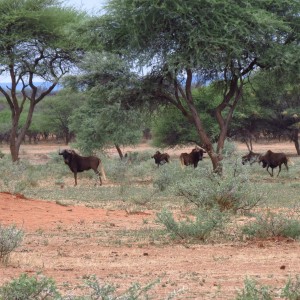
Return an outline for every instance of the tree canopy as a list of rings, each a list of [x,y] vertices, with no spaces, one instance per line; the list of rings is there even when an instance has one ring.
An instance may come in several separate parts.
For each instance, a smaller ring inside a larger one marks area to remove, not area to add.
[[[130,70],[128,64],[116,55],[102,52],[101,55],[94,53],[87,53],[82,61],[78,66],[82,72],[76,76],[70,76],[65,80],[66,84],[76,90],[85,93],[87,100],[82,106],[75,111],[71,118],[71,128],[76,134],[76,146],[86,153],[90,153],[94,150],[110,145],[114,145],[117,149],[121,158],[123,155],[120,146],[136,144],[140,141],[142,131],[146,116],[143,112],[143,107],[137,104],[132,102],[138,86],[138,76]]]
[[[73,24],[80,22],[86,16],[71,8],[62,7],[60,2],[56,0],[0,0],[0,32],[1,36],[0,47],[0,75],[9,75],[11,82],[11,86],[7,88],[0,87],[0,91],[6,99],[11,111],[11,125],[10,148],[13,161],[18,160],[19,147],[31,122],[34,109],[36,105],[55,88],[62,76],[70,71],[76,59],[78,53],[76,44],[76,40],[70,38],[70,34]],[[24,125],[19,131],[18,129],[19,122],[25,103],[30,104]],[[50,82],[50,86],[40,89],[35,82],[42,80]]]
[[[98,22],[92,23],[96,28],[94,32],[105,49],[121,55],[132,62],[132,66],[146,67],[148,71],[147,79],[153,95],[152,99],[158,99],[162,103],[169,103],[175,106],[195,126],[199,140],[211,158],[214,170],[221,170],[222,150],[235,109],[243,94],[243,88],[250,75],[260,69],[295,70],[299,67],[299,40],[300,24],[299,19],[300,3],[296,0],[281,1],[277,0],[235,1],[237,0],[221,1],[195,0],[189,1],[172,0],[162,1],[110,0],[106,8],[106,14],[99,17]],[[219,134],[217,150],[213,150],[211,138],[204,127],[202,118],[197,109],[192,93],[193,84],[199,77],[202,82],[217,82],[222,89],[220,93],[221,97],[219,102],[214,108],[214,114],[219,127]]]

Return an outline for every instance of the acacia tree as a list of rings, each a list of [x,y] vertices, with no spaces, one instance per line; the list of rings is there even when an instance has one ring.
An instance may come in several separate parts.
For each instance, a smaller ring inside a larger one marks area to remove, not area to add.
[[[35,107],[42,100],[56,87],[59,81],[70,69],[74,61],[75,45],[69,38],[69,32],[72,24],[77,23],[82,19],[84,15],[77,12],[73,9],[63,8],[58,0],[0,0],[0,32],[1,36],[0,45],[0,76],[8,75],[12,84],[8,88],[0,87],[0,91],[5,97],[10,108],[11,114],[10,149],[13,162],[18,160],[20,146],[30,125]],[[24,111],[25,106],[27,106],[27,110],[26,120],[20,130],[18,130],[21,115]],[[51,84],[44,87],[38,87],[36,82],[45,81]]]
[[[138,75],[131,72],[127,63],[122,60],[116,55],[102,52],[101,54],[87,53],[82,61],[78,66],[81,71],[77,76],[68,76],[65,80],[65,84],[79,91],[83,91],[87,101],[72,114],[70,128],[76,133],[76,141],[77,147],[86,153],[91,153],[94,149],[104,148],[109,145],[115,146],[121,159],[123,158],[123,154],[121,146],[137,144],[140,141],[144,122],[142,108],[132,101],[137,90]]]
[[[67,146],[71,140],[74,136],[74,132],[70,128],[70,118],[73,112],[79,107],[86,101],[84,93],[76,93],[70,89],[64,88],[54,95],[48,97],[47,101],[41,103],[33,118],[32,125],[35,125],[35,128],[41,129],[37,132],[41,132],[54,133],[58,137],[62,138]]]
[[[154,99],[174,105],[196,128],[199,140],[211,159],[214,171],[222,173],[222,150],[235,109],[242,96],[244,85],[250,74],[260,68],[271,68],[299,64],[299,0],[274,0],[238,1],[234,0],[222,1],[193,0],[189,1],[174,0],[170,1],[162,1],[110,0],[106,8],[106,14],[99,18],[95,32],[106,49],[120,54],[143,67],[150,69],[147,79]],[[219,134],[216,151],[214,151],[211,139],[203,123],[194,101],[192,93],[192,84],[197,76],[210,81],[218,81],[222,88],[222,98],[214,110],[214,114],[219,127]]]

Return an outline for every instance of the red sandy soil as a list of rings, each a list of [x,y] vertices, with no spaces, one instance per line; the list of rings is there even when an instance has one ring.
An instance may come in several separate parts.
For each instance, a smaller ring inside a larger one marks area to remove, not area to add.
[[[13,252],[7,265],[0,264],[0,284],[7,282],[23,273],[33,275],[39,272],[54,279],[62,292],[67,293],[73,288],[73,294],[81,293],[75,286],[83,283],[83,277],[95,274],[101,282],[118,284],[121,290],[128,288],[133,281],[143,284],[162,278],[160,282],[152,289],[155,293],[154,299],[163,299],[174,290],[184,290],[174,299],[234,299],[237,290],[242,288],[246,277],[250,277],[265,285],[280,288],[284,286],[290,276],[300,275],[300,242],[284,239],[276,239],[267,241],[233,242],[211,244],[185,244],[150,241],[146,238],[135,239],[131,231],[156,227],[156,211],[147,211],[136,213],[129,213],[123,210],[109,210],[79,206],[65,206],[52,202],[35,199],[26,199],[21,195],[13,195],[6,193],[0,193],[0,224],[5,225],[15,224],[26,232],[22,245]],[[57,146],[50,146],[35,146],[33,151],[28,147],[23,153],[37,155],[45,155],[56,150]],[[293,153],[293,144],[287,150],[287,144],[274,144],[271,148]],[[247,152],[243,145],[240,145],[242,151]]]

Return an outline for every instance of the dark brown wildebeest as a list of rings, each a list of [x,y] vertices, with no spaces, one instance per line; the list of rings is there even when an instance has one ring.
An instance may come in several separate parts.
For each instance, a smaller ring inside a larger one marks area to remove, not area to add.
[[[197,147],[193,149],[192,150],[190,153],[181,153],[180,158],[180,160],[182,168],[184,167],[182,166],[194,165],[194,168],[196,168],[198,164],[199,161],[203,159],[203,154],[207,152],[198,147]]]
[[[99,178],[100,185],[102,185],[102,180],[100,174],[98,170],[98,167],[100,167],[103,178],[106,180],[106,178],[104,170],[101,161],[98,157],[94,156],[91,156],[85,157],[78,155],[74,150],[70,150],[66,149],[62,151],[59,151],[59,155],[62,155],[64,159],[65,164],[67,164],[72,172],[74,173],[75,185],[76,187],[77,183],[77,173],[92,169],[98,176]]]
[[[260,163],[262,163],[262,167],[267,169],[268,173],[273,177],[273,169],[277,167],[279,167],[279,170],[277,175],[278,177],[281,170],[281,166],[283,163],[286,167],[286,168],[288,172],[288,164],[289,160],[286,155],[285,153],[275,153],[270,150],[268,150],[265,154],[260,157],[259,162]],[[269,172],[269,166],[272,170],[272,173]]]
[[[251,166],[253,163],[258,162],[259,164],[259,160],[262,155],[260,153],[256,153],[250,150],[250,151],[246,156],[245,154],[242,158],[242,163],[243,165],[247,163],[248,162],[249,162]]]
[[[161,165],[162,165],[166,163],[169,163],[170,159],[170,155],[167,153],[161,153],[160,151],[156,151],[156,153],[150,158],[154,158],[155,162],[157,165],[158,168],[160,164]]]

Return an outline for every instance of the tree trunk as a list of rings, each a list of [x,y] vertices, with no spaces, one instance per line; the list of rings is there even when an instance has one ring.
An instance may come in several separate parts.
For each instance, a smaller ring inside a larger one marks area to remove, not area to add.
[[[122,160],[124,156],[123,155],[122,150],[121,150],[119,145],[117,144],[115,144],[115,146],[119,155],[120,159]]]
[[[31,103],[29,109],[27,117],[25,123],[19,133],[18,131],[19,117],[20,119],[21,112],[20,110],[14,111],[12,114],[12,128],[10,138],[10,150],[12,158],[13,163],[14,162],[19,160],[19,154],[20,146],[31,123],[34,109],[34,104]]]
[[[292,139],[294,143],[296,149],[297,155],[300,155],[299,141],[298,139],[299,129],[294,129],[292,135]]]
[[[15,111],[13,115],[12,116],[12,126],[10,134],[10,140],[9,138],[11,157],[13,162],[16,162],[19,158],[19,154],[20,144],[17,143],[18,130],[18,126],[20,114],[18,111]]]
[[[222,174],[222,156],[215,153],[212,143],[205,130],[193,101],[191,89],[192,75],[192,74],[191,70],[187,70],[186,91],[186,101],[190,110],[199,137],[202,142],[204,148],[208,154],[211,160],[213,166],[213,170],[215,173]]]
[[[16,142],[16,140],[14,136],[15,135],[11,135],[10,140],[10,154],[11,152],[12,161],[15,162],[19,160],[19,151],[20,145],[18,146]],[[13,130],[12,131],[13,133]]]
[[[65,138],[65,144],[68,145],[70,141],[70,133],[68,129],[69,128],[65,128],[65,134],[64,132]]]

